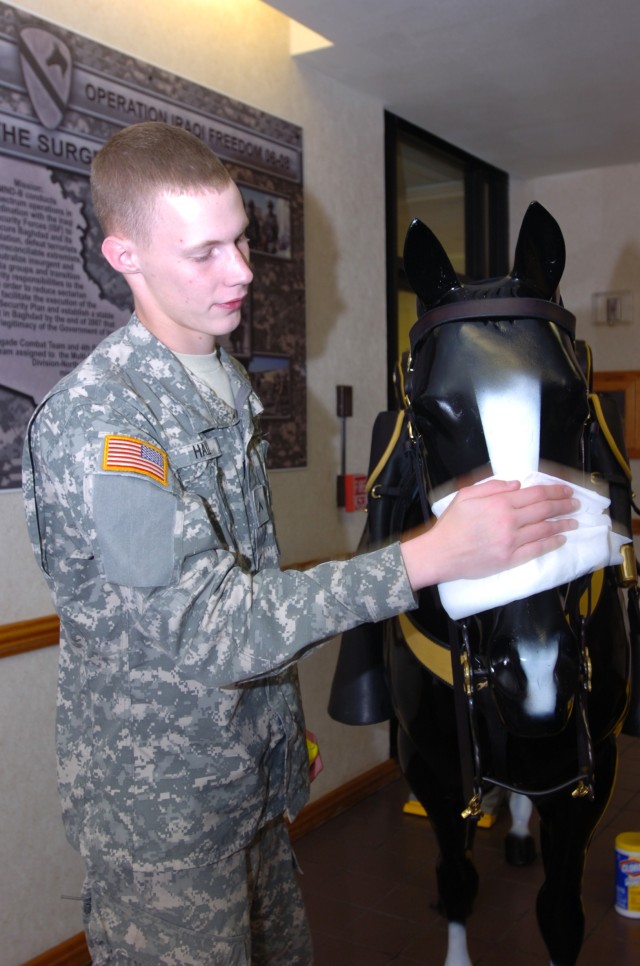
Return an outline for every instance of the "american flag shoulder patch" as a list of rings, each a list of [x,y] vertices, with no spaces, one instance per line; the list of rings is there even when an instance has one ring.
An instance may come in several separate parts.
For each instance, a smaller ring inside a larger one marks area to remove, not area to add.
[[[149,477],[167,486],[167,456],[161,449],[145,441],[128,436],[116,435],[109,435],[105,437],[104,446],[102,468],[109,471],[138,473]]]

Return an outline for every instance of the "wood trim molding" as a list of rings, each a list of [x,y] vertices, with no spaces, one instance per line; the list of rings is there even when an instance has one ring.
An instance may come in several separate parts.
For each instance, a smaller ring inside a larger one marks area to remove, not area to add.
[[[24,966],[91,966],[91,960],[84,933],[79,933],[59,945],[28,961]]]
[[[398,764],[392,760],[387,760],[329,793],[304,807],[300,814],[290,826],[290,839],[294,841],[333,818],[366,797],[399,778],[401,774]]]
[[[290,837],[294,841],[333,818],[353,805],[399,778],[401,773],[398,765],[395,761],[389,760],[383,762],[305,807],[290,828]],[[84,934],[79,932],[68,940],[27,962],[22,966],[91,966],[91,961]]]
[[[0,658],[6,657],[58,644],[59,640],[59,620],[56,614],[44,617],[2,625],[0,627]]]
[[[54,614],[49,616],[2,625],[0,625],[0,659],[49,646],[57,645],[59,641],[59,618]],[[313,560],[301,563],[291,564],[283,569],[305,569],[322,561]],[[632,531],[634,535],[640,535],[640,520],[635,518],[632,522]],[[332,559],[348,559],[352,554],[337,555]]]

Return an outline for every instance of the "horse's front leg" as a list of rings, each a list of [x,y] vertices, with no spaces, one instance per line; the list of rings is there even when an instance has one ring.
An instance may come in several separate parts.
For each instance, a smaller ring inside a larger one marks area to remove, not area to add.
[[[553,966],[575,966],[583,942],[585,921],[582,899],[582,883],[588,846],[596,827],[608,804],[614,782],[617,763],[617,749],[614,736],[609,736],[594,752],[594,801],[583,798],[573,799],[568,790],[540,800],[537,805],[540,816],[540,844],[545,873],[545,880],[537,898],[537,915],[539,928],[550,955]]]
[[[453,787],[447,792],[443,790],[449,781],[455,781],[454,775],[448,776],[426,760],[406,733],[400,727],[398,733],[398,754],[402,770],[412,790],[427,812],[438,842],[440,854],[436,870],[438,890],[438,907],[449,923],[447,956],[444,966],[472,966],[467,946],[465,923],[472,910],[472,906],[478,890],[478,875],[471,858],[475,823],[464,821],[461,816],[463,806],[461,793]],[[449,759],[449,769],[457,767],[457,749]]]
[[[473,966],[468,950],[467,941],[466,926],[460,923],[454,922],[449,922],[448,927],[448,951],[444,966]]]
[[[536,847],[534,838],[529,829],[529,823],[533,807],[531,800],[522,794],[511,793],[509,797],[509,806],[512,823],[510,830],[505,839],[505,858],[508,864],[517,867],[530,866],[536,858]]]

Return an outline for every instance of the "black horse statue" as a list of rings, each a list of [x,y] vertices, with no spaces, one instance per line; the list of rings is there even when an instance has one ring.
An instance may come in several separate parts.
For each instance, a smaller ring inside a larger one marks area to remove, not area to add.
[[[403,253],[407,278],[417,295],[419,319],[412,329],[410,358],[398,377],[399,410],[379,415],[373,433],[365,546],[390,539],[429,520],[440,497],[490,475],[521,479],[520,470],[547,473],[609,498],[610,536],[623,535],[607,560],[593,572],[578,573],[560,585],[513,593],[517,599],[466,608],[452,616],[443,608],[444,588],[421,591],[417,609],[383,625],[357,629],[344,635],[329,704],[331,717],[350,724],[394,719],[398,761],[411,790],[429,814],[440,848],[437,879],[440,908],[450,923],[448,966],[471,966],[464,930],[479,883],[470,854],[484,791],[496,786],[532,799],[540,818],[540,845],[545,878],[537,900],[537,920],[553,966],[574,966],[583,942],[582,876],[590,838],[610,799],[617,766],[616,739],[627,719],[630,733],[640,734],[637,706],[630,710],[630,637],[624,615],[625,591],[633,630],[637,630],[637,592],[631,534],[631,482],[621,423],[613,401],[590,392],[590,350],[575,340],[575,319],[561,304],[558,287],[565,263],[564,238],[554,218],[535,201],[524,215],[510,276],[475,283],[461,283],[435,235],[417,219],[409,228]],[[364,652],[366,669],[357,663]]]

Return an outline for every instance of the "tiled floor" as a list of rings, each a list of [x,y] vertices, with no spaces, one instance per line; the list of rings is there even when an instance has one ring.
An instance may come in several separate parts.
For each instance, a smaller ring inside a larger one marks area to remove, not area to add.
[[[433,907],[436,896],[434,872],[436,845],[428,819],[404,814],[402,808],[407,798],[405,782],[396,781],[295,842],[295,848],[303,873],[301,879],[317,954],[314,966],[416,966],[444,966],[447,927]],[[489,966],[550,966],[535,923],[534,905],[542,874],[540,859],[526,869],[509,867],[503,859],[503,839],[511,823],[505,806],[492,830],[478,830],[474,857],[481,877],[480,893],[468,929],[470,953],[474,964]],[[620,738],[621,761],[615,793],[589,851],[584,890],[587,932],[578,966],[640,966],[640,919],[625,918],[614,910],[614,838],[619,831],[640,831],[640,739]]]

